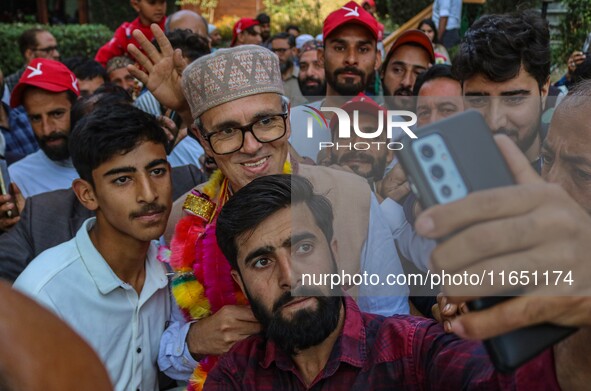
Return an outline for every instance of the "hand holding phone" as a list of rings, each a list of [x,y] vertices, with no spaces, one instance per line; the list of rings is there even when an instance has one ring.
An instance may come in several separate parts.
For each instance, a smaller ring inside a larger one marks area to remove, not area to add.
[[[6,161],[4,159],[0,159],[0,231],[5,231],[12,227],[18,221],[19,211],[19,200],[24,205],[24,200],[17,186],[10,182]]]
[[[524,238],[523,229],[516,221],[521,221],[527,227],[532,218],[541,219],[553,209],[535,207],[550,204],[554,208],[561,208],[564,202],[573,209],[573,217],[584,215],[583,220],[589,218],[563,190],[560,195],[552,185],[547,184],[534,172],[523,155],[518,151],[518,157],[508,165],[497,147],[483,118],[477,112],[465,112],[416,131],[418,139],[403,138],[404,149],[398,155],[414,192],[424,208],[432,208],[420,215],[416,225],[417,233],[441,241],[432,255],[435,271],[445,269],[449,271],[468,270],[473,272],[493,268],[510,270],[520,263],[520,259],[539,260],[543,267],[560,266],[559,260],[552,256],[546,247],[551,243],[557,251],[565,248],[565,242],[573,239],[561,233],[559,223],[547,230],[530,230],[534,245],[524,248],[520,239]],[[496,327],[510,332],[487,339],[485,345],[496,368],[501,371],[511,371],[547,348],[574,332],[575,328],[558,326],[548,323],[520,323],[513,319],[503,319],[507,324]],[[545,300],[539,297],[486,297],[475,301],[473,296],[484,289],[478,286],[472,290],[450,286],[449,291],[459,302],[469,300],[470,314],[461,316],[452,322],[458,322],[463,316],[474,318],[481,310],[483,314],[489,313],[497,306],[511,306],[526,300]],[[503,318],[484,317],[487,321],[480,326],[486,328]],[[555,319],[547,318],[540,322],[549,322]],[[505,295],[512,293],[503,287]],[[524,186],[513,186],[516,182]],[[558,320],[559,324],[570,324]],[[558,202],[557,198],[567,198]]]

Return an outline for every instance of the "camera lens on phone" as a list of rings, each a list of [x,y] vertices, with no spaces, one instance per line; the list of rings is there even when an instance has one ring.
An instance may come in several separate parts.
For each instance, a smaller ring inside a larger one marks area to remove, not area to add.
[[[434,149],[429,145],[425,145],[421,147],[421,153],[423,156],[424,157],[428,159],[432,158],[434,155]]]
[[[441,192],[443,196],[447,197],[451,196],[452,192],[451,188],[449,186],[445,185],[441,188]]]
[[[440,165],[436,164],[431,167],[431,175],[432,175],[434,179],[439,180],[444,177],[444,170]]]

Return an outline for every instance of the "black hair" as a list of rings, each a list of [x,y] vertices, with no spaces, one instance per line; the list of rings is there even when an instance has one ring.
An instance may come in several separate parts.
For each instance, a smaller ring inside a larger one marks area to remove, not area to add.
[[[188,58],[190,62],[191,62],[203,56],[211,53],[211,50],[209,46],[209,42],[206,38],[187,29],[179,29],[166,33],[166,36],[174,49],[180,48],[183,56]],[[157,50],[161,51],[158,43],[154,38],[153,43]]]
[[[591,56],[588,54],[586,59],[580,64],[576,68],[572,76],[573,86],[585,80],[591,79]]]
[[[292,35],[285,32],[280,32],[271,37],[270,41],[268,42],[272,43],[274,40],[279,39],[286,39],[290,48],[294,48],[296,43],[295,41],[295,37]]]
[[[47,30],[39,28],[33,28],[23,32],[18,38],[18,42],[19,50],[24,59],[25,53],[28,49],[35,49],[38,43],[37,40],[37,34],[44,32],[47,32]]]
[[[139,143],[148,141],[165,146],[168,142],[165,134],[155,117],[129,104],[116,104],[97,108],[80,120],[71,132],[69,139],[69,149],[73,164],[80,177],[93,185],[92,171],[116,155],[125,154],[134,149]]]
[[[261,24],[265,24],[270,23],[271,20],[269,15],[265,13],[261,13],[257,15],[255,19]]]
[[[434,33],[434,37],[433,38],[432,43],[435,44],[439,43],[438,31],[433,20],[429,18],[428,18],[421,20],[419,24],[417,25],[417,29],[421,29],[420,28],[423,24],[427,24],[432,29]]]
[[[431,67],[426,71],[417,76],[413,89],[413,96],[417,96],[423,84],[434,79],[445,78],[449,79],[460,82],[459,81],[452,71],[452,66],[445,64],[436,64]]]
[[[312,185],[307,179],[296,175],[280,174],[260,177],[255,179],[237,192],[224,206],[217,219],[216,233],[218,245],[233,269],[239,270],[237,257],[238,249],[236,240],[240,235],[253,230],[274,213],[293,204],[305,203],[311,211],[317,225],[323,233],[328,243],[332,242],[333,232],[333,213],[331,203],[326,197],[314,193]]]
[[[289,24],[291,25],[287,25],[285,29],[285,32],[287,32],[291,29],[293,29],[297,31],[299,33],[301,32],[298,26],[297,25]]]
[[[517,76],[523,63],[525,70],[535,78],[540,89],[547,81],[550,74],[551,57],[550,52],[550,40],[548,24],[539,14],[532,10],[500,15],[485,15],[478,19],[466,33],[453,64],[453,71],[462,82],[479,74],[494,82],[504,82]]]
[[[75,127],[78,121],[96,108],[116,104],[133,104],[133,99],[129,93],[123,88],[117,85],[110,83],[106,83],[101,86],[92,94],[85,97],[82,97],[73,104],[70,114],[70,118],[71,130]]]
[[[97,77],[101,77],[105,82],[109,81],[107,73],[105,69],[101,64],[94,60],[89,58],[79,57],[71,57],[63,61],[64,65],[70,69],[75,75],[79,80],[88,80],[93,79]]]
[[[257,25],[253,25],[245,29],[244,31],[251,35],[257,35],[256,30],[255,32],[255,27],[257,26],[261,27],[258,24]]]

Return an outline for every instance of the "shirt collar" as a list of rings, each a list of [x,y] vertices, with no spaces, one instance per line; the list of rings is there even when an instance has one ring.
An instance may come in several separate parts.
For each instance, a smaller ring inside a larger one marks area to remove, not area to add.
[[[367,360],[367,353],[365,325],[360,311],[354,300],[351,297],[347,296],[342,299],[345,307],[345,317],[343,329],[341,333],[336,341],[324,371],[324,377],[328,377],[335,373],[341,361],[357,367],[362,368],[365,364]],[[263,360],[259,363],[265,369],[269,368],[274,361],[278,368],[285,371],[295,370],[295,365],[292,359],[286,354],[272,341],[267,340]]]
[[[96,221],[96,216],[86,220],[75,236],[76,244],[82,260],[84,264],[100,292],[104,295],[108,294],[119,287],[126,289],[131,287],[118,277],[92,243],[89,235],[89,231],[94,225]],[[160,289],[166,286],[168,281],[164,267],[157,261],[157,250],[156,246],[153,242],[148,250],[146,266],[146,276],[144,286],[141,295],[143,297],[149,297],[155,290]]]

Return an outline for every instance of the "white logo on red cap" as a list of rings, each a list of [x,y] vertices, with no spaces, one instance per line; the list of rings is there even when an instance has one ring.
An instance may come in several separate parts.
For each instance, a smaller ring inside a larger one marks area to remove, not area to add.
[[[79,92],[78,85],[78,81],[76,77],[74,75],[70,74],[71,79],[72,81],[72,85],[74,89],[78,92]]]
[[[31,70],[31,72],[27,77],[27,78],[31,78],[37,76],[42,75],[43,73],[41,69],[42,64],[41,62],[37,64],[37,68],[34,68],[30,66],[27,66],[27,69]]]
[[[352,16],[359,17],[360,15],[358,11],[358,7],[356,5],[355,9],[348,8],[344,6],[343,5],[342,9],[350,12],[344,15],[344,17]]]

